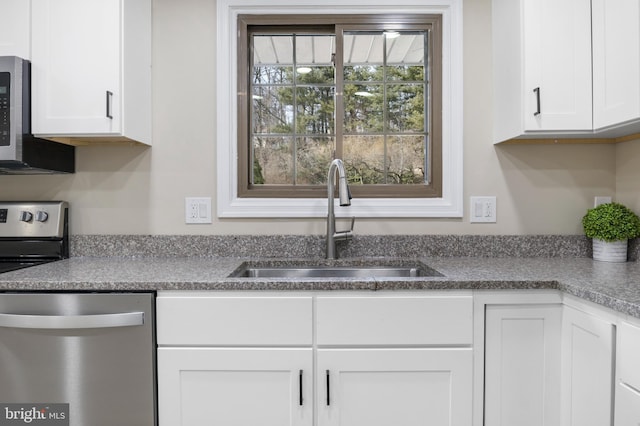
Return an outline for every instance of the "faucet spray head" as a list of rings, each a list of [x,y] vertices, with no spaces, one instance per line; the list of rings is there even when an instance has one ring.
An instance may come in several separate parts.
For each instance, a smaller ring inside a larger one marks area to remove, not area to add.
[[[351,195],[349,187],[347,181],[346,177],[346,173],[342,159],[336,159],[331,163],[336,167],[338,174],[338,188],[339,202],[340,206],[351,206]],[[332,176],[331,170],[329,178],[331,180]]]
[[[340,206],[351,206],[351,195],[349,187],[345,176],[341,175],[339,179],[338,189],[339,193],[339,200]]]

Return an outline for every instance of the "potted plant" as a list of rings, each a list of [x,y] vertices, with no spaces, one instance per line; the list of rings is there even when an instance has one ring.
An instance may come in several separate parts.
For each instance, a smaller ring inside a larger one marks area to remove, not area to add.
[[[586,236],[593,239],[593,259],[596,260],[612,262],[627,262],[627,255],[628,239],[634,238],[640,236],[640,219],[635,213],[625,206],[618,203],[613,202],[599,205],[596,207],[588,210],[582,221],[583,226]]]

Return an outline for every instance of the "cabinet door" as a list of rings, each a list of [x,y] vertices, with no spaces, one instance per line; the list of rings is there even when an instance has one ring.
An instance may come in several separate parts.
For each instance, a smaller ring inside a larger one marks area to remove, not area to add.
[[[590,0],[524,0],[524,90],[524,119],[525,131],[570,130],[592,130],[591,33],[591,13]]]
[[[597,0],[592,0],[593,18],[593,52],[594,128],[598,129],[631,120],[640,118],[640,49],[640,3],[636,0],[617,0],[613,1]]]
[[[562,353],[563,395],[562,399],[563,415],[563,426],[605,426],[611,424],[612,416],[612,404],[614,352],[614,327],[612,323],[565,305],[563,313],[562,336]]]
[[[159,348],[158,353],[158,392],[159,426],[200,426],[204,425],[265,426],[312,426],[312,349],[270,349],[164,348]]]
[[[0,56],[18,56],[26,59],[30,59],[30,0],[2,0],[0,3],[0,17],[4,18],[0,27]]]
[[[485,317],[485,426],[554,426],[560,423],[560,332],[562,305],[557,305],[486,305]]]
[[[319,426],[386,426],[391,425],[414,426],[467,426],[471,424],[472,399],[472,350],[468,348],[454,349],[319,349],[317,357],[317,409]]]
[[[616,367],[617,382],[615,398],[615,426],[640,426],[640,327],[624,321],[619,324],[618,337],[618,346],[617,351],[618,361]]]
[[[640,425],[640,390],[632,388],[622,383],[617,386],[616,391],[615,426],[636,426]]]
[[[106,135],[120,132],[120,109],[121,95],[120,76],[121,0],[33,0],[32,13],[32,80],[33,94],[32,129],[34,133],[42,135],[101,134]]]

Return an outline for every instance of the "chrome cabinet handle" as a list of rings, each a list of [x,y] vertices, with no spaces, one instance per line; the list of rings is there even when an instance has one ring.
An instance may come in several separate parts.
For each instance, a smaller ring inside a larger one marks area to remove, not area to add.
[[[134,326],[139,326],[144,324],[144,312],[129,312],[125,313],[87,315],[29,315],[0,313],[0,327],[20,328],[29,329],[75,329],[108,328]]]
[[[534,112],[534,116],[540,115],[541,113],[541,108],[540,91],[540,87],[538,87],[533,90],[536,95],[536,112]]]
[[[106,117],[110,119],[114,119],[113,118],[111,110],[111,106],[112,102],[113,92],[109,91],[106,91]]]

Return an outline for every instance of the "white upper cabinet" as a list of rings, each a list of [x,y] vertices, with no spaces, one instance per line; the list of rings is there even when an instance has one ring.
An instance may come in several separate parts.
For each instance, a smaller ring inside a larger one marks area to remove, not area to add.
[[[524,2],[523,42],[524,54],[522,58],[524,63],[523,72],[524,89],[523,106],[525,132],[567,130],[590,130],[592,126],[591,89],[590,0],[535,0]]]
[[[631,120],[637,120],[640,116],[640,3],[636,0],[592,0],[593,20],[593,67],[594,129],[601,129],[624,124]]]
[[[147,144],[151,144],[151,0],[32,0],[31,26],[32,30],[32,131],[38,136],[69,141],[105,141],[130,140]]]
[[[638,2],[633,0],[609,1],[599,0],[492,0],[494,144],[515,138],[614,138],[640,131],[637,122],[640,118],[640,15]]]
[[[492,5],[494,92],[494,141],[499,142],[526,134],[546,133],[566,130],[583,131],[591,129],[591,87],[590,0],[493,0]]]
[[[30,1],[26,0],[2,0],[0,3],[0,17],[10,17],[10,19],[4,19],[0,27],[0,56],[17,56],[26,59],[30,59],[30,27],[29,23],[30,19]]]

